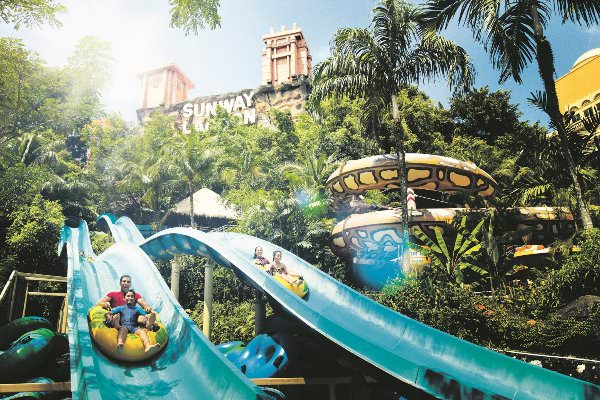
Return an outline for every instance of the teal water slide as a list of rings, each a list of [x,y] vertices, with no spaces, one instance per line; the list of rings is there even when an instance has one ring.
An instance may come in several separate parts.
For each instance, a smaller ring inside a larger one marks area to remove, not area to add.
[[[167,399],[271,399],[223,357],[199,330],[174,298],[153,263],[143,251],[133,242],[121,239],[98,257],[92,250],[87,224],[83,221],[78,228],[63,227],[58,252],[66,245],[68,262],[68,325],[71,362],[71,386],[73,399],[137,398],[142,399],[160,397]],[[103,355],[92,342],[89,333],[87,317],[88,309],[108,292],[118,289],[119,276],[126,273],[134,277],[133,285],[160,315],[169,333],[169,341],[165,351],[153,359],[137,364],[116,363]]]
[[[554,399],[565,400],[569,399],[600,400],[600,387],[502,355],[432,328],[391,310],[347,287],[293,254],[261,239],[241,234],[226,232],[205,233],[187,228],[173,228],[162,231],[144,240],[130,219],[123,217],[116,221],[104,217],[117,241],[132,241],[153,259],[168,260],[175,254],[184,254],[208,256],[221,265],[231,268],[250,285],[265,293],[298,320],[337,345],[398,380],[434,397],[452,399],[486,399],[495,400]],[[254,247],[261,245],[267,254],[275,250],[282,250],[284,263],[293,271],[303,276],[309,287],[309,294],[303,300],[283,288],[269,275],[256,268],[252,262]]]

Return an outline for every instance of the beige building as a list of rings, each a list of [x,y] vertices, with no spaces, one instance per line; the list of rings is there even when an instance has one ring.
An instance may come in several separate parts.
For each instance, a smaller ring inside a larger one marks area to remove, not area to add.
[[[312,59],[307,42],[301,29],[294,24],[292,29],[288,30],[283,25],[278,33],[273,30],[268,34],[261,36],[265,46],[262,52],[262,85],[253,89],[241,89],[235,92],[199,96],[188,101],[189,92],[195,86],[177,65],[171,64],[143,72],[138,75],[142,81],[141,103],[137,113],[139,122],[144,122],[156,111],[175,117],[175,126],[185,132],[208,130],[211,117],[216,115],[217,107],[221,107],[240,118],[243,124],[272,125],[268,115],[269,110],[276,109],[296,115],[304,111],[304,105],[310,91],[310,77],[312,73]]]
[[[138,75],[142,80],[142,94],[141,98],[140,109],[155,108],[161,106],[168,107],[174,104],[187,100],[189,91],[194,89],[194,85],[191,81],[182,71],[177,65],[172,63],[167,65],[142,72]]]
[[[307,42],[304,37],[302,30],[294,24],[291,30],[287,30],[282,26],[280,32],[275,32],[272,27],[270,33],[262,36],[265,47],[262,53],[262,84],[271,84],[275,86],[280,85],[285,82],[289,82],[300,76],[309,77],[312,72],[312,57],[309,50]]]

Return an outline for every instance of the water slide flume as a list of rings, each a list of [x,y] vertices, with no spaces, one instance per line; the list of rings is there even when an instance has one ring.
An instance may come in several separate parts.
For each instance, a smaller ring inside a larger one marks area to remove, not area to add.
[[[169,259],[175,254],[206,255],[225,267],[232,268],[241,279],[266,294],[288,314],[316,332],[367,363],[397,380],[439,398],[471,398],[495,400],[556,399],[572,400],[579,399],[590,400],[599,398],[600,390],[598,386],[528,364],[478,346],[434,329],[393,311],[351,289],[289,252],[261,239],[241,234],[226,232],[203,233],[189,228],[172,228],[159,232],[138,244],[150,256],[157,259]],[[286,264],[292,270],[302,275],[310,288],[309,294],[303,299],[291,293],[252,263],[255,246],[260,246],[266,251],[281,250]],[[118,229],[136,229],[133,224],[122,223]]]
[[[356,280],[367,286],[379,289],[392,277],[410,272],[398,270],[399,250],[401,243],[400,214],[395,208],[350,215],[336,225],[332,231],[333,249],[339,256],[352,260],[353,273]],[[423,189],[447,193],[462,193],[467,196],[492,197],[498,190],[496,181],[483,170],[472,163],[437,155],[406,153],[407,186],[414,189]],[[560,236],[574,231],[574,217],[567,209],[553,207],[519,207],[500,211],[500,217],[515,231],[520,230],[524,233],[512,243],[516,248],[513,256],[533,262],[535,257],[549,253],[548,246]],[[397,161],[395,155],[379,155],[345,162],[329,177],[326,184],[335,196],[358,195],[370,190],[394,189],[398,187]],[[433,237],[433,227],[446,227],[454,221],[458,222],[465,215],[469,221],[479,221],[497,210],[494,209],[448,208],[409,209],[409,225],[411,230],[418,226],[421,230]],[[412,267],[417,268],[431,261],[412,248],[410,256]]]
[[[260,334],[253,338],[245,347],[242,341],[237,341],[220,344],[217,347],[224,356],[241,370],[250,378],[265,378],[279,376],[286,368],[289,360],[285,349],[275,340],[271,336],[264,334]]]
[[[81,399],[129,398],[133,392],[138,398],[223,399],[272,399],[223,357],[215,347],[202,333],[177,302],[153,263],[137,245],[126,241],[119,241],[97,257],[91,246],[87,225],[84,221],[77,227],[63,227],[59,251],[66,245],[68,265],[67,285],[69,309],[68,318],[72,398]],[[87,316],[89,311],[106,293],[114,290],[121,274],[131,274],[136,291],[142,294],[155,311],[159,313],[168,332],[168,344],[161,353],[149,360],[136,363],[121,363],[105,356],[91,339]],[[81,258],[80,251],[86,256]]]
[[[417,189],[423,189],[447,192],[447,193],[460,192],[486,197],[494,194],[497,190],[497,182],[488,174],[474,164],[443,156],[413,153],[406,153],[405,157],[408,186]],[[368,190],[379,190],[389,188],[398,188],[397,160],[395,155],[379,155],[355,160],[350,160],[340,166],[328,179],[326,184],[334,194],[361,194]]]
[[[115,241],[120,242],[126,242],[140,244],[144,241],[144,238],[131,219],[125,216],[121,217],[117,219],[113,214],[107,213],[103,213],[98,217],[96,221],[104,221],[107,225]],[[280,273],[274,273],[273,278],[282,286],[301,298],[307,295],[310,289],[301,275],[290,275],[296,279],[290,282],[284,278]],[[256,266],[257,269],[264,270],[257,266]],[[170,258],[168,254],[166,258]]]

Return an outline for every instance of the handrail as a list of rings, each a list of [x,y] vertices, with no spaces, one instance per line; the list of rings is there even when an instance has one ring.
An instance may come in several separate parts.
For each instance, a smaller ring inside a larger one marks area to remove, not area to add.
[[[264,378],[254,378],[250,379],[255,385],[264,386],[309,385],[325,385],[348,384],[352,382],[352,377],[321,377],[317,378],[309,377]],[[38,392],[71,391],[71,382],[65,382],[41,383],[24,383],[0,384],[0,393],[10,393],[30,391],[31,392]],[[368,383],[377,382],[371,377],[367,375],[366,380]]]
[[[71,392],[71,382],[54,382],[52,383],[24,383],[4,384],[0,384],[0,393],[30,392],[51,392],[58,391]]]
[[[16,279],[16,277],[18,274],[17,270],[13,270],[2,291],[0,294],[0,305],[4,299],[4,298],[8,292],[8,289],[12,283],[12,281]]]
[[[33,281],[44,281],[66,283],[68,278],[61,276],[20,272],[16,270],[13,270],[2,291],[0,294],[0,306],[8,293],[12,285],[12,297],[8,314],[8,319],[12,320],[14,302],[15,300],[16,289],[19,278],[23,278],[27,283],[27,287],[25,295],[25,301],[23,307],[23,316],[25,316],[25,311],[27,304],[28,296],[40,296],[61,297],[65,297],[67,293],[29,292],[29,283]],[[59,331],[61,328],[59,322]]]

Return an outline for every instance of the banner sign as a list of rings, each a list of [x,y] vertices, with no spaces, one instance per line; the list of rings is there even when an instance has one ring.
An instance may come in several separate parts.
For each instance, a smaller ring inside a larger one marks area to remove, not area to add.
[[[210,117],[216,115],[216,111],[219,106],[223,108],[228,112],[233,114],[241,118],[243,124],[249,125],[257,123],[256,109],[254,99],[254,90],[247,89],[236,93],[229,93],[221,95],[196,98],[193,102],[184,103],[180,111],[182,118],[181,128],[184,133],[190,133],[192,128],[196,131],[205,131],[208,129]]]

